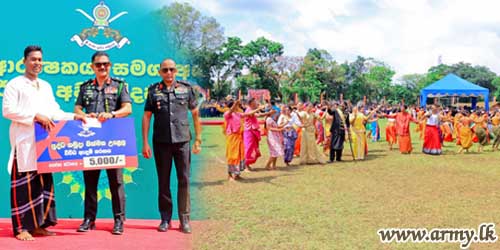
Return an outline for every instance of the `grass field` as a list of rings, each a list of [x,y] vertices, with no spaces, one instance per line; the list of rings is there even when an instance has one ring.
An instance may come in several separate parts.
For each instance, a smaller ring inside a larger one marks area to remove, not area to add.
[[[266,138],[261,141],[261,149],[264,154],[255,165],[257,171],[243,174],[244,181],[229,183],[226,178],[225,143],[219,126],[204,127],[204,152],[207,162],[203,172],[195,183],[195,191],[203,204],[208,220],[194,234],[194,249],[421,249],[460,249],[459,243],[399,243],[381,244],[377,232],[379,228],[475,228],[483,222],[500,223],[500,152],[494,152],[488,147],[487,152],[456,155],[456,145],[447,142],[442,156],[429,156],[421,153],[421,142],[412,128],[414,152],[410,155],[401,155],[398,150],[389,151],[382,132],[382,141],[369,144],[369,154],[366,160],[353,162],[347,146],[343,153],[345,162],[323,165],[291,166],[286,168],[280,158],[277,171],[265,171],[263,166],[268,157]],[[470,249],[500,249],[500,244],[474,243]],[[475,144],[472,149],[478,150]]]

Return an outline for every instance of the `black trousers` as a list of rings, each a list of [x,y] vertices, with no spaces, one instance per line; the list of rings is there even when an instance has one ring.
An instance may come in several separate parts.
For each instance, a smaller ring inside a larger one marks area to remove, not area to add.
[[[162,220],[166,220],[171,221],[173,204],[172,206],[172,197],[170,187],[170,178],[172,166],[172,160],[174,160],[178,184],[178,190],[177,199],[179,220],[189,220],[190,210],[189,176],[190,174],[190,148],[189,142],[175,143],[168,143],[154,142],[153,140],[153,149],[157,172],[158,178],[158,185],[159,189],[158,200],[159,209]]]
[[[125,197],[123,177],[123,169],[108,169],[106,170],[108,178],[109,186],[112,198],[112,205],[114,218],[117,219],[125,220]],[[97,195],[98,183],[101,170],[88,170],[83,172],[85,185],[85,205],[84,218],[95,220],[97,212]]]
[[[341,161],[342,153],[343,150],[336,150],[330,149],[330,161],[333,162],[335,158],[336,161]]]
[[[335,158],[336,161],[341,161],[342,154],[344,141],[345,135],[345,133],[341,132],[334,132],[331,134],[330,147],[330,151],[329,160],[333,162]]]

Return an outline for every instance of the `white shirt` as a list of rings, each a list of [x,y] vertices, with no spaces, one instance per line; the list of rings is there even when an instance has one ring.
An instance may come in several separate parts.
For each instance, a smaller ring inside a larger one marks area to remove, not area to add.
[[[12,165],[15,151],[17,155],[17,166],[19,172],[37,171],[36,160],[36,148],[34,132],[34,118],[36,114],[41,114],[46,116],[53,120],[71,120],[75,117],[73,113],[66,113],[62,111],[53,94],[50,84],[43,80],[39,79],[32,81],[23,75],[10,80],[5,87],[2,106],[2,112],[4,117],[11,120],[10,131],[10,139],[11,151],[7,168],[10,175],[12,169]]]
[[[428,125],[435,126],[439,125],[439,116],[436,114],[431,114],[429,118],[428,116],[427,122],[426,124]]]
[[[291,119],[290,123],[295,126],[302,126],[302,124],[300,120],[297,112],[295,111],[291,113]]]

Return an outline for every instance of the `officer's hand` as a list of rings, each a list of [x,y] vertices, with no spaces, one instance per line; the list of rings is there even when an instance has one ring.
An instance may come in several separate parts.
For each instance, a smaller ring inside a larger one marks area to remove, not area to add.
[[[201,151],[201,141],[199,140],[195,140],[195,141],[192,148],[192,152],[195,154],[199,154]]]
[[[97,114],[93,112],[86,115],[91,118],[96,118],[97,116]]]
[[[50,131],[55,125],[55,124],[51,119],[46,116],[40,114],[36,114],[34,119],[36,123],[37,122],[40,123],[40,124],[45,130]]]
[[[144,158],[148,159],[151,158],[152,154],[151,149],[149,145],[150,144],[144,144],[143,147],[142,153]]]
[[[112,118],[112,114],[111,113],[103,112],[101,113],[99,113],[98,117],[97,117],[100,122],[103,122],[107,120],[107,119],[111,119]]]
[[[85,125],[86,121],[86,117],[84,115],[76,114],[75,113],[74,120],[81,120]]]

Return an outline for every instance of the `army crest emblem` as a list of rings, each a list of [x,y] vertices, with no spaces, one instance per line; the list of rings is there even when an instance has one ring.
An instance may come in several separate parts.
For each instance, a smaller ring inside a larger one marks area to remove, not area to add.
[[[71,39],[71,41],[76,42],[81,47],[86,46],[96,51],[106,51],[115,47],[120,48],[127,44],[131,44],[127,37],[125,37],[117,30],[110,28],[110,24],[122,16],[128,14],[125,10],[112,17],[110,8],[102,1],[95,6],[92,12],[92,16],[81,9],[76,9],[76,11],[80,13],[92,22],[93,26],[82,30],[79,34],[75,34]],[[100,43],[89,40],[95,38],[101,33],[107,39],[112,39],[112,41],[105,43]]]

